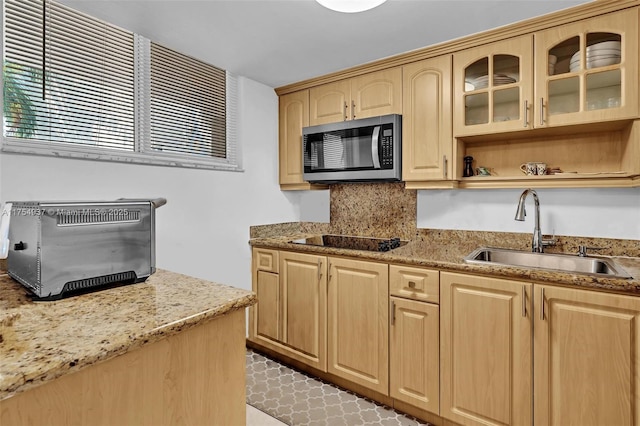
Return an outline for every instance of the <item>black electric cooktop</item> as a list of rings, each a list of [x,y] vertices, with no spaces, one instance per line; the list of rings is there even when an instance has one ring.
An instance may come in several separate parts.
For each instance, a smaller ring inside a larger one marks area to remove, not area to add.
[[[407,244],[408,241],[400,240],[400,238],[393,238],[387,239],[381,238],[363,237],[339,235],[320,235],[291,241],[292,243],[318,246],[322,246],[334,248],[372,251],[383,252],[388,251]]]

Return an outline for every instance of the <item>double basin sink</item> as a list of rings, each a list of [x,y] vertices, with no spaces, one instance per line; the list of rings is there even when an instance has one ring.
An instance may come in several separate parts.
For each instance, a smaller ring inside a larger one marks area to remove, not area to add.
[[[569,273],[582,274],[600,277],[620,278],[625,279],[632,277],[610,259],[591,257],[582,257],[577,255],[538,253],[496,248],[483,247],[472,252],[464,259],[466,263],[517,267],[552,270]]]

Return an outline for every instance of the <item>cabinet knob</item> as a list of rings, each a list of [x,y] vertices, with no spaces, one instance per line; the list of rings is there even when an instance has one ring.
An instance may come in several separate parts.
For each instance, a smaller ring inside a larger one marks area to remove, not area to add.
[[[412,289],[415,288],[416,284],[414,281],[409,281],[408,285],[410,289],[411,287]]]

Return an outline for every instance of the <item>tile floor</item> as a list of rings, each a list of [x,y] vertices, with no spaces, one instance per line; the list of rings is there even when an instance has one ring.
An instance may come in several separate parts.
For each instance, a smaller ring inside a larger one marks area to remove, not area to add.
[[[286,426],[286,424],[248,404],[246,406],[246,426]]]
[[[248,409],[247,425],[281,425],[300,426],[307,425],[322,426],[326,425],[337,426],[373,425],[394,426],[406,426],[429,425],[412,417],[404,415],[392,409],[356,395],[352,393],[283,365],[254,351],[248,350],[246,355],[247,375],[247,399]],[[266,423],[273,420],[269,416],[284,423]],[[257,416],[252,418],[249,414]],[[268,417],[263,417],[265,412]]]

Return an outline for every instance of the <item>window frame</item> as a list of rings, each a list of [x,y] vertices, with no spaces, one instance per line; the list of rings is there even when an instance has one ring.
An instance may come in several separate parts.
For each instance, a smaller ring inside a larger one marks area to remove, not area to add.
[[[237,137],[236,123],[237,111],[237,78],[226,70],[226,79],[226,158],[178,153],[170,153],[151,150],[148,127],[150,111],[150,91],[151,63],[150,46],[152,41],[134,32],[134,60],[135,89],[134,110],[135,140],[133,152],[87,145],[18,137],[6,136],[4,113],[3,107],[2,134],[0,153],[7,153],[46,156],[88,160],[186,168],[232,171],[243,171],[241,163],[241,152]],[[0,53],[4,64],[5,56],[5,5],[3,1],[0,25],[3,41]],[[0,93],[0,103],[4,105],[3,93]],[[0,84],[4,85],[4,74],[0,78]],[[203,63],[205,62],[196,58],[191,58]],[[177,51],[181,55],[189,56]],[[90,17],[103,22],[98,18]]]

